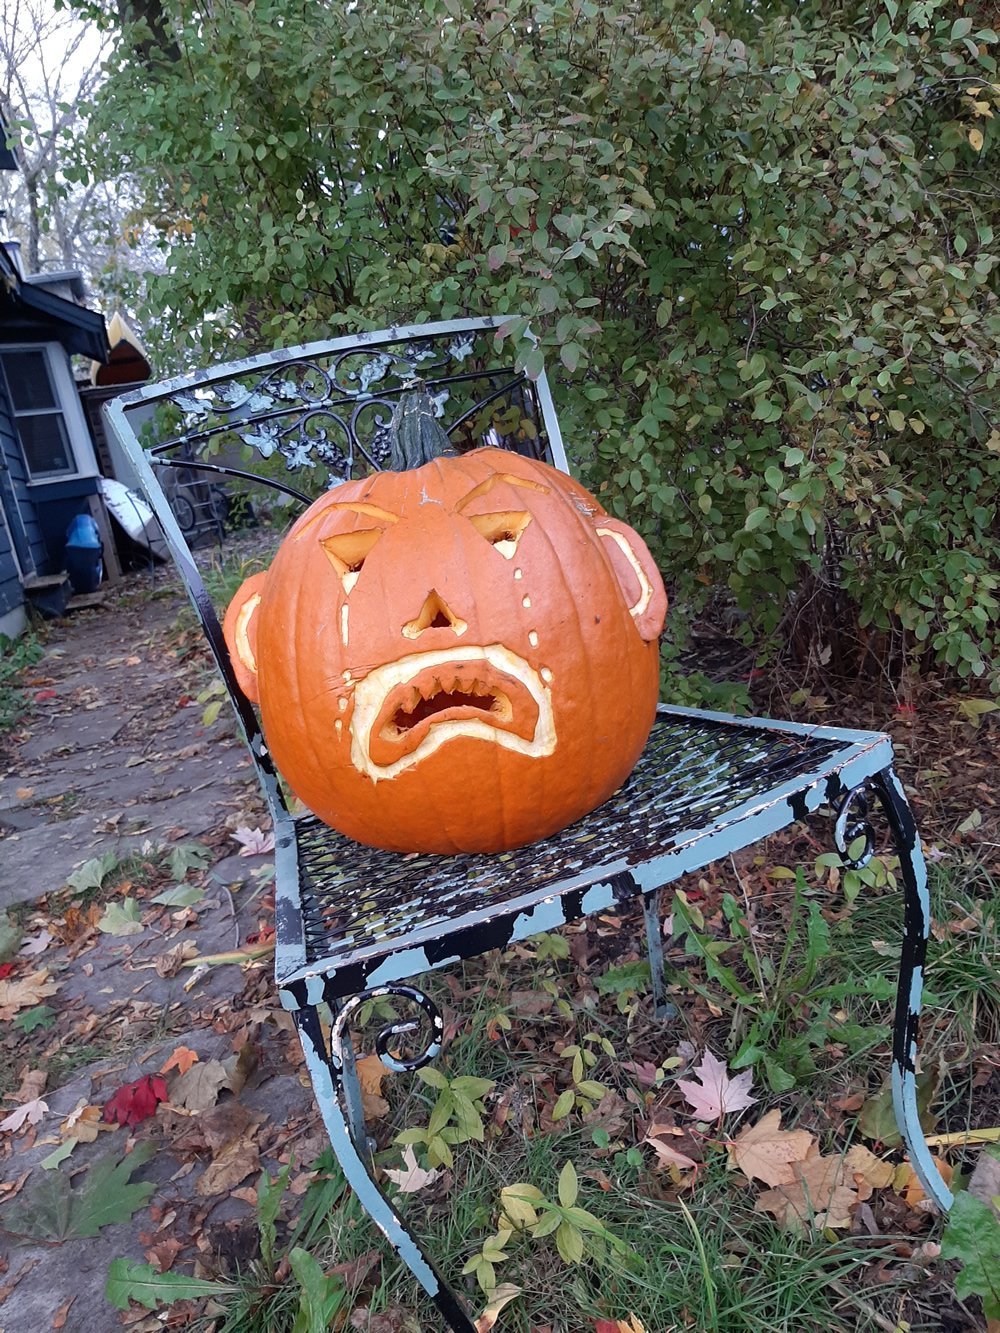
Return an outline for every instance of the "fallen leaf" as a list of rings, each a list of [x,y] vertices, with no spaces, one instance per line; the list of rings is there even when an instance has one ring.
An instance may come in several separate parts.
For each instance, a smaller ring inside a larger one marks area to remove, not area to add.
[[[28,1259],[7,1282],[0,1287],[0,1305],[1,1307],[19,1283],[40,1261],[39,1259]]]
[[[13,1205],[5,1206],[4,1227],[13,1234],[47,1242],[61,1242],[71,1237],[95,1237],[103,1227],[115,1223],[127,1222],[138,1209],[145,1206],[156,1187],[153,1182],[130,1182],[130,1176],[156,1152],[154,1143],[140,1143],[119,1162],[113,1155],[93,1163],[87,1171],[82,1185],[74,1189],[68,1173],[57,1170],[42,1174],[30,1195],[26,1194]]]
[[[360,1333],[420,1333],[421,1326],[417,1321],[413,1312],[401,1307],[391,1307],[377,1314],[364,1306],[353,1310],[349,1325]]]
[[[174,1236],[158,1240],[148,1248],[144,1250],[144,1256],[149,1263],[155,1265],[160,1273],[168,1272],[172,1267],[177,1255],[185,1247],[185,1242]]]
[[[48,968],[42,968],[16,981],[0,980],[0,1020],[9,1021],[21,1009],[30,1008],[40,1005],[43,999],[53,995],[60,989],[62,982],[53,982],[49,980],[50,973]]]
[[[849,1149],[844,1160],[846,1182],[852,1179],[860,1200],[867,1200],[875,1189],[882,1189],[888,1186],[893,1180],[895,1169],[892,1164],[882,1161],[861,1144],[856,1144]]]
[[[362,1092],[375,1097],[381,1097],[383,1081],[392,1071],[385,1065],[377,1054],[373,1053],[356,1061],[356,1066],[358,1077]]]
[[[487,1333],[494,1328],[500,1313],[507,1304],[521,1294],[522,1289],[514,1284],[505,1283],[497,1286],[493,1291],[492,1297],[486,1307],[474,1322],[475,1333]]]
[[[52,1326],[53,1330],[60,1330],[64,1328],[69,1310],[76,1298],[75,1293],[58,1309],[53,1317]]]
[[[247,827],[239,827],[231,834],[232,838],[242,844],[238,855],[246,857],[263,854],[274,851],[275,847],[274,831],[265,833],[259,828],[251,829]]]
[[[166,1081],[160,1076],[147,1075],[118,1089],[104,1107],[103,1118],[108,1123],[115,1119],[120,1126],[127,1124],[133,1126],[154,1114],[158,1103],[167,1099]]]
[[[258,1172],[260,1168],[259,1148],[250,1134],[224,1146],[198,1179],[194,1192],[203,1197],[228,1193],[243,1182],[249,1174]]]
[[[736,1167],[749,1177],[761,1181],[771,1187],[793,1183],[796,1178],[792,1163],[805,1160],[814,1141],[813,1136],[804,1130],[780,1130],[781,1112],[776,1109],[769,1112],[755,1125],[746,1127],[728,1145],[730,1169]]]
[[[706,1121],[717,1120],[725,1113],[743,1109],[755,1104],[757,1099],[749,1095],[753,1074],[751,1070],[731,1078],[725,1064],[706,1049],[702,1063],[692,1071],[700,1081],[677,1080],[676,1085],[699,1118]]]
[[[169,950],[156,956],[154,960],[156,972],[161,978],[170,978],[176,975],[188,961],[198,957],[199,953],[197,945],[193,941],[188,940],[179,943]]]
[[[49,1170],[56,1169],[62,1161],[66,1159],[73,1151],[79,1142],[78,1138],[73,1137],[68,1139],[50,1153],[46,1158],[42,1159],[39,1163],[42,1170]]]
[[[26,941],[20,951],[20,956],[27,957],[33,957],[43,952],[56,937],[44,929],[38,936]]]
[[[34,1069],[24,1073],[16,1095],[18,1102],[24,1102],[39,1098],[44,1090],[47,1082],[48,1075],[46,1071],[39,1069]]]
[[[121,904],[114,902],[108,903],[103,916],[97,922],[97,930],[119,937],[128,936],[140,933],[145,929],[141,922],[137,899],[125,898]]]
[[[197,1053],[184,1046],[178,1046],[161,1068],[159,1073],[164,1074],[176,1067],[180,1074],[185,1074],[199,1058]]]
[[[981,1154],[969,1180],[968,1192],[992,1208],[995,1214],[1000,1218],[1000,1214],[994,1201],[1000,1194],[1000,1159],[994,1155],[995,1150],[988,1149]]]
[[[845,1171],[844,1159],[838,1156],[822,1157],[814,1147],[811,1156],[804,1161],[793,1163],[795,1178],[793,1183],[779,1186],[762,1194],[755,1205],[755,1211],[772,1213],[784,1228],[798,1232],[811,1223],[818,1232],[827,1227],[845,1227],[850,1224],[852,1207],[858,1203],[858,1193],[844,1183]]]
[[[907,1206],[918,1212],[936,1213],[936,1207],[926,1194],[917,1174],[907,1157],[895,1170],[892,1183],[896,1193],[902,1195]],[[954,1167],[938,1158],[931,1157],[946,1185],[950,1185]]]
[[[31,787],[20,787],[16,789],[16,796],[19,801],[29,800],[34,794],[34,789]]]
[[[205,898],[206,892],[203,888],[190,884],[179,884],[153,897],[150,901],[155,904],[170,907],[187,907],[197,905]]]
[[[88,1105],[83,1097],[59,1128],[62,1137],[71,1137],[81,1142],[90,1143],[97,1138],[99,1130],[105,1127],[102,1117],[102,1108],[95,1105]]]
[[[171,1082],[169,1092],[169,1101],[173,1105],[197,1112],[206,1110],[215,1105],[221,1089],[229,1084],[230,1077],[222,1063],[216,1059],[195,1064]]]
[[[36,1098],[18,1107],[0,1122],[0,1131],[11,1132],[17,1131],[26,1123],[33,1125],[38,1124],[49,1108],[46,1102],[40,1098]]]
[[[403,1156],[404,1167],[400,1169],[385,1169],[385,1174],[397,1187],[400,1193],[408,1194],[418,1192],[432,1183],[441,1175],[441,1171],[436,1168],[425,1170],[419,1167],[412,1145],[405,1145]]]

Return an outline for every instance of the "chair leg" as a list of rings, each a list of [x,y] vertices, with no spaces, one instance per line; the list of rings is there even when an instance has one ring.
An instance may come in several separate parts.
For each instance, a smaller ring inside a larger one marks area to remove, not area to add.
[[[643,894],[643,903],[648,955],[650,966],[655,1018],[666,1019],[676,1017],[677,1011],[675,1006],[667,1002],[664,973],[664,961],[661,928],[658,912],[658,889]]]
[[[359,1117],[361,1111],[341,1104],[349,1101],[344,1068],[328,1055],[316,1008],[309,1007],[295,1011],[294,1017],[316,1097],[334,1152],[348,1181],[363,1207],[430,1297],[453,1333],[476,1333],[475,1327],[455,1295],[440,1278],[419,1245],[377,1186],[369,1168],[370,1155],[366,1152],[363,1125],[360,1137],[351,1131],[351,1120]]]
[[[904,925],[893,1039],[892,1088],[896,1120],[914,1168],[928,1197],[944,1212],[952,1206],[953,1195],[942,1179],[925,1142],[916,1101],[915,1068],[926,946],[930,923],[930,912],[926,868],[917,829],[902,786],[894,770],[890,767],[875,775],[872,780],[892,833],[899,860],[904,889]]]

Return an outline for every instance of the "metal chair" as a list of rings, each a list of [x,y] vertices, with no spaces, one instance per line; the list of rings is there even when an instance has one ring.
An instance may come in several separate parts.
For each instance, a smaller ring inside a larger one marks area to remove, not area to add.
[[[374,1181],[348,1025],[361,1003],[384,995],[413,1003],[425,1018],[423,1049],[409,1060],[391,1054],[403,1035],[421,1031],[420,1019],[390,1024],[374,1040],[383,1063],[395,1070],[420,1068],[440,1051],[443,1023],[432,1000],[404,980],[642,897],[656,1014],[667,1016],[657,894],[661,887],[776,832],[826,805],[835,810],[834,842],[846,862],[850,844],[864,835],[863,865],[875,850],[866,793],[880,802],[898,854],[903,891],[903,941],[893,1041],[892,1082],[897,1122],[925,1191],[944,1210],[952,1201],[924,1142],[916,1106],[915,1067],[929,905],[920,839],[885,735],[660,706],[647,747],[631,777],[605,805],[555,836],[504,855],[406,856],[357,845],[309,815],[290,815],[254,709],[237,685],[217,616],[156,474],[172,466],[263,484],[303,504],[317,497],[290,485],[285,474],[305,475],[329,486],[385,465],[392,412],[404,385],[419,376],[439,402],[452,439],[508,447],[567,469],[560,429],[544,372],[533,383],[501,360],[492,337],[502,318],[480,318],[394,329],[276,351],[137,390],[110,402],[104,410],[159,521],[229,691],[273,816],[276,844],[276,982],[282,1003],[295,1018],[317,1099],[336,1154],[357,1196],[456,1333],[475,1333],[472,1320]],[[335,1015],[328,1042],[316,1008],[324,1001]],[[243,465],[256,456],[257,472]]]

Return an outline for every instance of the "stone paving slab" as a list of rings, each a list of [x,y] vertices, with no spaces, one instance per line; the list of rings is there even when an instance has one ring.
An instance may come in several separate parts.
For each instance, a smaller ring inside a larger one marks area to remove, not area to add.
[[[172,661],[163,638],[184,599],[144,599],[135,579],[129,594],[49,629],[45,656],[28,674],[34,704],[12,750],[0,751],[0,908],[59,891],[74,868],[105,851],[187,841],[260,819],[261,801],[246,753],[226,708],[209,728],[191,697],[211,679],[204,666]],[[167,914],[132,937],[105,936],[70,963],[54,944],[39,959],[61,986],[49,1003],[110,1025],[125,1019],[154,1026],[159,1013],[170,1036],[117,1066],[101,1060],[43,1096],[50,1107],[28,1151],[16,1137],[4,1166],[5,1180],[32,1170],[25,1191],[40,1177],[39,1162],[52,1151],[60,1122],[82,1097],[101,1105],[121,1084],[158,1070],[171,1050],[185,1044],[206,1060],[230,1055],[231,1035],[212,1027],[215,1014],[235,1007],[245,978],[239,965],[213,966],[190,987],[192,968],[161,976],[155,960],[178,944],[191,939],[201,956],[233,950],[259,927],[263,886],[252,874],[273,857],[240,857],[235,844],[212,865],[204,896],[189,918]],[[75,1294],[63,1333],[115,1333],[122,1324],[103,1294],[110,1260],[119,1256],[144,1260],[139,1233],[152,1227],[146,1208],[128,1224],[104,1228],[97,1237],[53,1246],[14,1243],[0,1231],[0,1251],[13,1275],[29,1259],[36,1264],[0,1305],[0,1333],[31,1333],[51,1327],[54,1314]],[[260,1037],[263,1069],[240,1095],[241,1103],[279,1125],[296,1116],[318,1125],[312,1093],[297,1073],[273,1065],[289,1039],[286,1030],[266,1021]],[[133,1177],[157,1182],[153,1204],[192,1201],[201,1166],[180,1176],[176,1159],[163,1149]],[[113,1151],[121,1157],[128,1131],[122,1129],[77,1147],[64,1171]],[[249,1205],[225,1197],[211,1204],[209,1223],[253,1215]],[[206,1024],[177,1037],[181,1014]],[[270,957],[255,966],[270,972]]]

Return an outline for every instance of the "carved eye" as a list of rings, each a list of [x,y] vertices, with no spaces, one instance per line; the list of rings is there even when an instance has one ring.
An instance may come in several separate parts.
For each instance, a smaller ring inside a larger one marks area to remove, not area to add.
[[[514,555],[521,537],[531,520],[531,515],[522,511],[506,511],[483,515],[469,515],[469,520],[479,533],[488,541],[507,559],[511,559]]]
[[[380,528],[358,530],[322,539],[321,544],[327,557],[341,580],[345,594],[349,594],[357,581],[365,560],[385,530]]]

